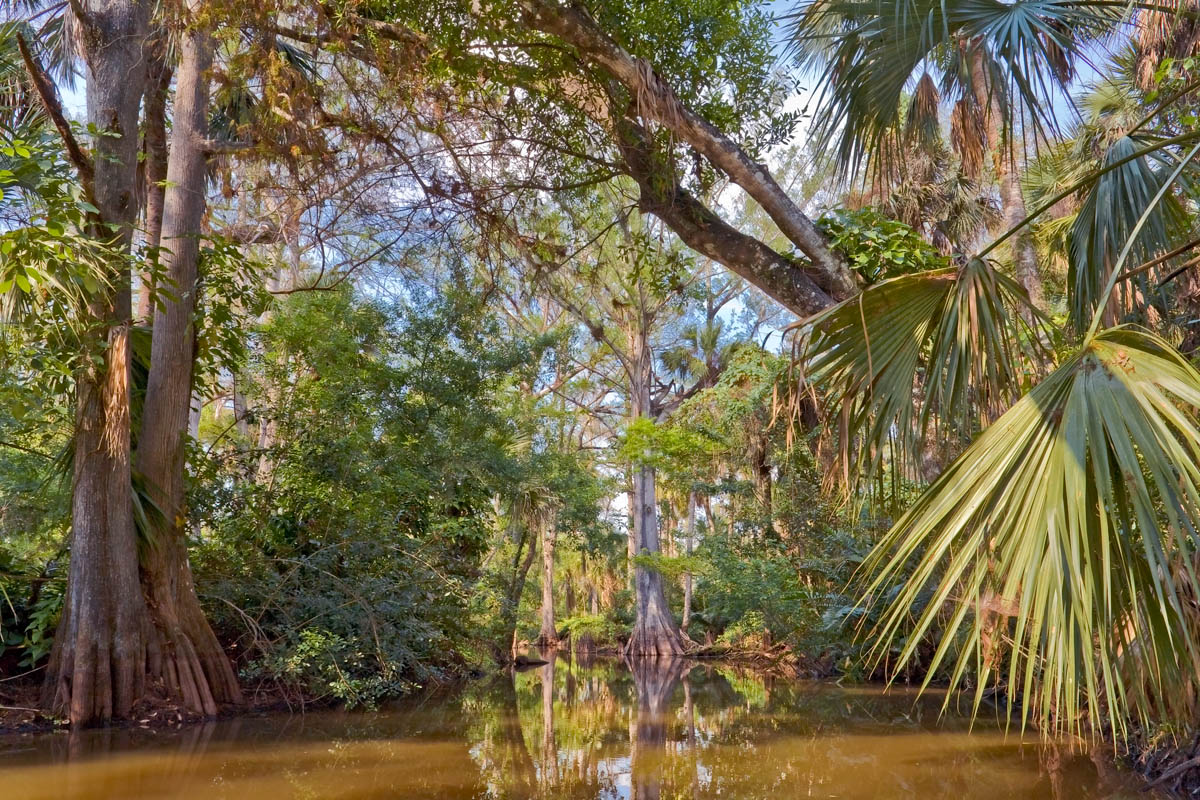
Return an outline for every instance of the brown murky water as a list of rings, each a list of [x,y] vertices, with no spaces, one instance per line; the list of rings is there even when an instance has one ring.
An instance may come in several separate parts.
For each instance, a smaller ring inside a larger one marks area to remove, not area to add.
[[[915,702],[912,693],[773,680],[718,667],[675,664],[636,672],[613,663],[559,662],[373,713],[312,713],[302,716],[254,716],[175,731],[124,730],[0,737],[0,785],[3,798],[72,800],[158,798],[273,800],[277,798],[447,798],[593,798],[773,800],[777,798],[1050,798],[1054,800],[1148,797],[1128,775],[1067,746],[1044,746],[983,720],[970,735],[963,717],[940,718],[937,697]]]

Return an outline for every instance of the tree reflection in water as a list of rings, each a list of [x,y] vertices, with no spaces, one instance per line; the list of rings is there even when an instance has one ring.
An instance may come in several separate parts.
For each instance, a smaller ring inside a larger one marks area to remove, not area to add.
[[[406,701],[375,712],[250,717],[172,731],[127,729],[0,738],[0,777],[9,798],[77,800],[171,798],[215,800],[253,798],[432,798],[436,800],[585,800],[761,799],[798,796],[852,798],[949,797],[959,800],[1149,797],[1098,754],[1094,760],[1068,745],[1044,746],[1003,733],[1002,725],[983,719],[969,735],[963,716],[940,718],[938,698],[916,702],[912,693],[773,680],[732,668],[673,660],[574,660],[561,653],[544,665]]]
[[[670,700],[686,669],[687,661],[674,658],[636,658],[628,661],[627,665],[634,679],[637,700],[636,723],[636,738],[632,744],[631,769],[634,800],[659,800],[667,762],[668,713],[671,708]]]

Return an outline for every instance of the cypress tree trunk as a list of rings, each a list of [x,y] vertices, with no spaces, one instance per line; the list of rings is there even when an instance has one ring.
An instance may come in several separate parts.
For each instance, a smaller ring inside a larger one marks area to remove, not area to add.
[[[551,517],[543,526],[542,537],[542,554],[543,566],[542,585],[541,626],[537,643],[539,647],[558,647],[558,638],[555,624],[554,601],[554,569],[556,538],[555,520]]]
[[[185,451],[192,394],[199,237],[205,206],[207,116],[213,47],[211,33],[203,27],[191,27],[182,35],[162,224],[163,264],[176,296],[155,311],[151,363],[138,448],[138,463],[163,517],[152,517],[150,539],[143,558],[141,578],[153,624],[150,666],[151,676],[162,679],[170,696],[180,698],[190,710],[215,715],[218,703],[240,703],[241,697],[234,671],[205,617],[196,595],[187,556],[185,520]],[[192,0],[189,9],[194,14],[202,4]]]
[[[662,576],[657,570],[638,565],[635,569],[636,613],[635,628],[625,649],[626,655],[655,657],[679,655],[683,653],[682,640],[667,604]],[[639,555],[652,555],[660,552],[655,494],[655,472],[651,467],[635,468],[632,501],[634,516],[634,534]]]
[[[687,512],[685,527],[685,554],[690,557],[693,552],[696,517],[696,495],[694,491],[688,493]],[[681,631],[686,634],[690,621],[692,601],[693,577],[690,571],[685,571],[682,578],[683,586],[683,608],[681,622]]]
[[[664,656],[677,656],[683,653],[682,639],[667,604],[662,575],[656,570],[635,564],[634,577],[636,616],[634,629],[625,649],[626,655],[655,657]],[[632,469],[632,490],[630,494],[630,508],[632,520],[630,552],[641,555],[654,555],[660,553],[655,472],[651,466],[633,464]],[[632,414],[634,419],[651,416],[652,359],[644,323],[629,349],[634,353],[631,383]]]
[[[124,260],[116,257],[107,279],[110,288],[89,305],[88,314],[95,326],[88,362],[77,377],[76,417],[70,566],[64,606],[44,684],[42,701],[52,712],[65,715],[73,725],[90,724],[127,716],[144,692],[148,624],[145,605],[138,584],[137,546],[131,498],[129,329],[131,314],[129,275]],[[128,251],[136,210],[138,115],[145,75],[142,47],[147,33],[149,4],[128,0],[80,0],[78,12],[86,74],[88,123],[107,133],[92,142],[93,197],[101,223],[90,234],[111,243],[117,255]]]

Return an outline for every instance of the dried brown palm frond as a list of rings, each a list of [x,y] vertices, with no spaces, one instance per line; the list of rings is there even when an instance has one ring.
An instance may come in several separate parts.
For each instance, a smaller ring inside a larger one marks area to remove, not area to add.
[[[1200,5],[1196,0],[1164,0],[1153,7],[1138,10],[1135,23],[1137,31],[1135,42],[1136,51],[1135,80],[1140,89],[1150,90],[1156,85],[1155,73],[1164,58],[1183,58],[1196,54],[1200,41],[1200,24],[1194,16]]]
[[[965,97],[956,102],[951,115],[950,137],[953,149],[959,154],[964,174],[972,178],[978,178],[982,172],[985,155],[988,149],[988,142],[986,122],[981,111],[973,99]]]
[[[930,146],[939,140],[939,110],[941,98],[935,81],[927,71],[919,81],[909,105],[904,128],[905,140],[924,146]]]

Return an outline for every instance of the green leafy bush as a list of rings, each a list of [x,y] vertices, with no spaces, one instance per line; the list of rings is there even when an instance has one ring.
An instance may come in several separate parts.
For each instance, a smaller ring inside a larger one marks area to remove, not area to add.
[[[949,260],[940,254],[916,231],[907,224],[889,218],[869,207],[855,210],[839,210],[823,215],[817,222],[817,226],[828,238],[832,248],[846,258],[850,266],[869,284],[893,277],[949,266]]]

